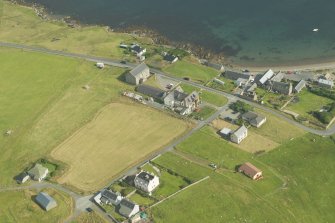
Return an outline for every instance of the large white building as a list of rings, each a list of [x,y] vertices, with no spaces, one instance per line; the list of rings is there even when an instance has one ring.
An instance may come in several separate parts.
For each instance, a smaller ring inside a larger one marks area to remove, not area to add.
[[[232,142],[239,144],[248,136],[248,130],[244,125],[242,126],[233,133],[231,134],[231,138],[230,136]]]
[[[136,176],[134,180],[135,187],[149,193],[159,186],[159,178],[156,176],[143,171],[136,175]]]

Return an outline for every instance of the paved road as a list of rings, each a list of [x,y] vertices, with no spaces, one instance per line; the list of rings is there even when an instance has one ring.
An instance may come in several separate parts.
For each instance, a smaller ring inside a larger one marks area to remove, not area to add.
[[[271,109],[250,101],[242,99],[235,95],[213,89],[214,88],[207,87],[197,83],[185,80],[181,78],[173,77],[159,70],[155,69],[150,69],[154,72],[162,77],[167,78],[171,80],[180,82],[188,84],[202,89],[222,95],[228,98],[228,99],[237,100],[237,99],[270,113],[298,127],[308,132],[313,133],[317,135],[324,136],[329,136],[335,134],[335,124],[326,130],[319,130],[308,127],[301,124],[287,117],[281,113],[275,110]],[[83,59],[94,62],[103,62],[108,65],[126,68],[132,68],[136,66],[136,64],[132,64],[130,63],[124,64],[117,60],[99,57],[80,54],[71,53],[62,51],[52,50],[44,48],[12,43],[0,42],[0,46],[4,47],[15,48],[29,51],[38,52],[68,57]]]

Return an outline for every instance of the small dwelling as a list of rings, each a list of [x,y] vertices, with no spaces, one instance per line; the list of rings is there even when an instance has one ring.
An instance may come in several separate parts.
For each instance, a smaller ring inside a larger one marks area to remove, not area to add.
[[[251,164],[251,163],[248,162],[242,165],[238,168],[238,171],[245,174],[247,176],[253,179],[254,180],[260,179],[262,176],[262,171],[258,169],[258,168]]]
[[[22,173],[15,177],[15,180],[18,182],[16,183],[22,184],[29,180],[30,178],[29,174],[25,172],[22,172]]]
[[[148,66],[144,63],[142,63],[136,67],[128,73],[126,74],[125,79],[126,77],[126,82],[130,84],[137,85],[144,83],[150,76],[150,70]]]
[[[57,206],[57,202],[50,196],[47,193],[41,192],[36,196],[35,200],[38,205],[45,210],[48,211],[56,207]]]
[[[135,187],[149,193],[153,191],[154,189],[158,187],[160,182],[158,177],[143,171],[136,175],[136,176],[134,180]]]
[[[219,133],[220,135],[221,136],[225,138],[229,137],[230,133],[232,132],[232,130],[228,128],[224,128],[222,129],[221,129]]]
[[[104,190],[99,193],[99,194],[94,197],[94,199],[98,204],[102,204],[115,205],[115,206],[119,205],[121,201],[123,198],[119,192],[114,192],[110,190]]]
[[[103,69],[105,66],[105,64],[101,62],[97,62],[99,63],[96,63],[96,66],[101,69]]]
[[[137,44],[132,44],[130,47],[131,52],[132,52],[138,56],[138,57],[144,55],[146,52],[146,48],[143,48],[141,47]]]
[[[321,79],[321,77],[318,81],[318,85],[321,87],[332,89],[334,86],[334,82],[331,80]]]
[[[304,80],[302,80],[295,86],[294,91],[297,93],[299,93],[302,89],[306,87],[306,81]]]
[[[35,166],[31,169],[28,171],[28,173],[33,180],[41,182],[39,181],[41,181],[45,179],[48,173],[49,172],[47,168],[42,166],[41,164],[35,164]]]
[[[179,58],[178,57],[171,54],[165,53],[163,59],[164,57],[164,61],[165,60],[171,63],[171,64],[177,62]]]
[[[251,125],[258,128],[264,124],[267,120],[265,116],[260,115],[254,112],[248,111],[250,112],[247,112],[242,115],[242,119],[250,123],[250,125]]]
[[[244,125],[242,126],[234,132],[231,134],[230,138],[232,142],[239,144],[248,136],[248,130]]]
[[[140,210],[138,205],[129,200],[125,199],[124,199],[120,202],[119,209],[119,213],[123,216],[129,218],[133,216],[139,212]]]

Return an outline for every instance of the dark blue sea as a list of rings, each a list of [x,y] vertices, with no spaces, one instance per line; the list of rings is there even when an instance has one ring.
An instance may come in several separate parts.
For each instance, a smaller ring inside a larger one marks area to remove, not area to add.
[[[55,14],[68,15],[84,23],[93,24],[109,25],[113,27],[120,27],[138,25],[145,26],[157,31],[171,40],[178,42],[188,42],[211,50],[217,53],[223,52],[229,61],[238,64],[261,65],[280,64],[298,64],[312,62],[328,61],[335,58],[335,0],[28,0],[43,5],[51,12]],[[313,28],[318,28],[319,32],[313,32]]]

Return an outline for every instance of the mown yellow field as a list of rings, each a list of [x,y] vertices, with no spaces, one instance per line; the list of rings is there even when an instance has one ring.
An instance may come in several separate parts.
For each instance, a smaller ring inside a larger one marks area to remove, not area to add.
[[[165,145],[188,129],[187,123],[155,110],[138,104],[118,103],[112,103],[101,111],[94,120],[79,130],[72,136],[59,146],[52,151],[51,156],[56,159],[69,164],[70,167],[67,173],[59,179],[59,182],[69,184],[83,191],[92,191],[100,188],[106,184],[111,178],[135,163],[143,159],[151,153]]]

